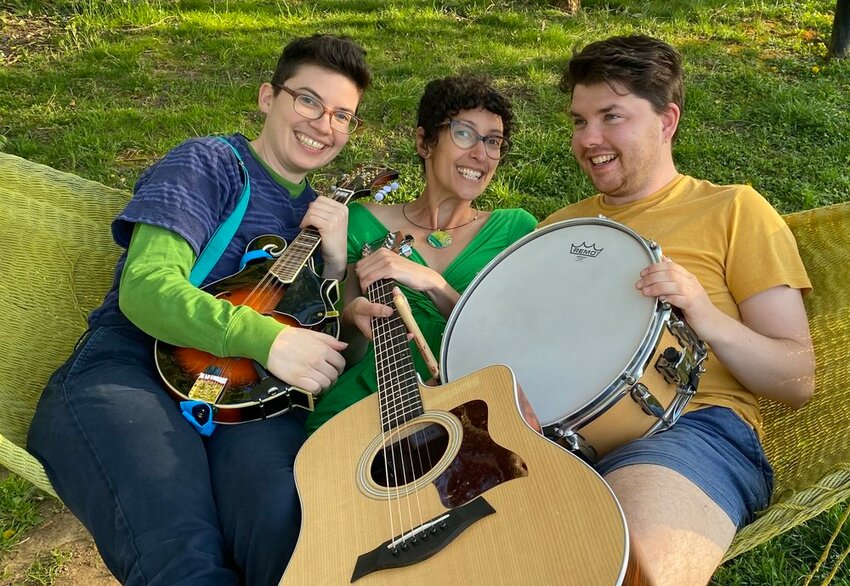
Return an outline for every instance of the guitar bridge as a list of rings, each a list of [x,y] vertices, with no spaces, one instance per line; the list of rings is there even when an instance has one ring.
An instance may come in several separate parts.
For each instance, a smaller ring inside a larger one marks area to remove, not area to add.
[[[352,583],[365,576],[377,571],[408,566],[426,560],[447,546],[467,528],[481,519],[496,512],[484,498],[479,496],[465,505],[455,508],[427,522],[416,529],[385,542],[370,552],[361,555],[357,560],[351,580]]]

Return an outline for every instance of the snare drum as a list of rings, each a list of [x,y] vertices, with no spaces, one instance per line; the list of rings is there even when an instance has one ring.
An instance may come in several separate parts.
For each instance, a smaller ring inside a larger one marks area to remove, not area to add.
[[[642,295],[635,287],[640,271],[651,263],[661,262],[661,249],[622,224],[601,217],[569,220],[545,227],[516,242],[483,268],[460,298],[448,321],[441,349],[441,380],[451,381],[491,364],[500,363],[510,366],[541,423],[545,435],[592,462],[623,443],[673,426],[697,388],[707,350],[678,312],[667,303]]]

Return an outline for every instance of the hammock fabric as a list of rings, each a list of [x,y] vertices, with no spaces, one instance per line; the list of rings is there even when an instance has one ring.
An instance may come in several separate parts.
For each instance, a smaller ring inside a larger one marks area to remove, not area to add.
[[[784,217],[796,237],[801,255],[813,285],[813,290],[805,299],[816,359],[816,385],[814,397],[805,407],[796,411],[774,402],[761,400],[765,423],[765,449],[776,474],[776,482],[771,506],[754,522],[740,531],[726,555],[728,560],[808,520],[850,497],[850,375],[850,232],[850,202],[791,214]]]
[[[54,369],[65,359],[86,327],[85,316],[100,302],[112,278],[112,270],[119,251],[110,238],[108,225],[130,197],[127,193],[0,152],[0,291],[3,301],[0,310],[0,464],[55,496],[40,464],[24,450],[27,430],[43,385]],[[850,202],[793,214],[784,217],[795,234],[815,291],[806,298],[817,363],[815,397],[803,410],[794,411],[772,402],[763,402],[767,453],[777,475],[773,504],[737,536],[726,556],[728,560],[799,524],[850,497],[850,375],[850,259]]]

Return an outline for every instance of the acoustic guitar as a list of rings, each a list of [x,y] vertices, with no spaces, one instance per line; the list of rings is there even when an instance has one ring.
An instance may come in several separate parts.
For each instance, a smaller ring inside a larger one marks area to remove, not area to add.
[[[312,410],[314,397],[308,392],[285,383],[272,376],[253,360],[236,357],[218,357],[198,349],[177,347],[158,340],[155,345],[156,365],[167,389],[183,408],[184,416],[204,434],[209,434],[214,423],[236,424],[279,415],[294,407]],[[239,272],[204,286],[203,291],[237,305],[246,305],[287,325],[310,329],[338,337],[339,329],[338,314],[333,307],[339,299],[338,282],[334,279],[323,279],[316,272],[312,258],[322,239],[317,229],[308,226],[288,245],[282,238],[272,235],[258,236],[247,245],[245,258],[251,258]],[[353,199],[377,193],[382,196],[390,190],[390,182],[399,177],[396,171],[385,167],[361,166],[341,179],[333,189],[331,197],[345,205]]]
[[[364,586],[410,584],[496,585],[547,584],[586,586],[610,586],[623,583],[628,555],[628,538],[623,513],[609,487],[594,470],[577,457],[538,434],[522,419],[516,381],[510,368],[496,364],[439,387],[423,386],[414,368],[407,332],[397,310],[389,318],[372,318],[377,370],[377,391],[334,417],[309,437],[296,458],[295,477],[303,513],[299,541],[280,584],[284,586],[355,584]],[[385,279],[372,284],[366,292],[371,301],[393,306],[393,281]],[[390,247],[400,241],[400,235],[390,236]]]

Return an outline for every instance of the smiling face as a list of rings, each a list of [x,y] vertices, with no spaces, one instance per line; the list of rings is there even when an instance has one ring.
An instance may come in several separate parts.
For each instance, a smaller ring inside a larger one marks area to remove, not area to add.
[[[594,185],[604,196],[606,203],[625,203],[638,200],[653,193],[671,181],[677,173],[672,157],[672,137],[678,124],[679,110],[675,104],[669,104],[662,114],[657,113],[649,102],[619,87],[615,90],[605,82],[589,85],[575,85],[570,110],[573,126],[572,151],[577,161]]]
[[[297,113],[293,107],[294,97],[284,91],[275,92],[271,84],[265,83],[260,88],[258,102],[260,110],[267,116],[259,137],[251,143],[266,163],[287,180],[298,183],[311,171],[323,167],[334,159],[348,141],[349,135],[333,129],[330,123],[330,115],[327,111],[318,119],[310,120]],[[314,65],[302,65],[283,85],[291,90],[311,96],[321,102],[327,110],[350,112],[354,114],[360,101],[361,93],[355,83],[345,75]]]
[[[424,140],[422,127],[417,130],[417,149],[425,162],[426,191],[441,200],[453,197],[471,201],[481,195],[491,180],[498,166],[499,160],[488,157],[483,141],[478,140],[473,147],[467,150],[457,146],[451,139],[449,126],[445,126],[438,132],[436,144],[427,145]],[[503,135],[503,124],[500,116],[488,110],[480,108],[473,110],[461,110],[451,120],[466,122],[482,136]]]

